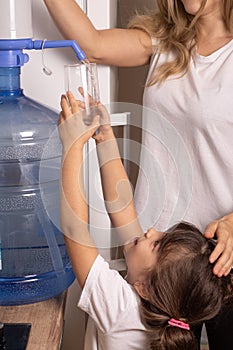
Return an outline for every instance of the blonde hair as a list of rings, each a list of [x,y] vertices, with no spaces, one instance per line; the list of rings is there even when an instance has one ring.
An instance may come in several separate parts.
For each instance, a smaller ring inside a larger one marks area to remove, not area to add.
[[[203,0],[200,8],[196,15],[191,15],[186,12],[182,3],[180,0],[157,0],[158,11],[155,13],[150,13],[143,15],[136,15],[130,22],[128,26],[130,28],[137,28],[145,31],[152,37],[157,39],[156,50],[158,53],[171,52],[174,54],[174,60],[165,63],[159,66],[153,73],[148,83],[149,87],[150,86],[156,83],[164,82],[169,76],[174,75],[183,76],[188,71],[191,57],[195,46],[199,28],[198,24],[198,20],[206,4],[207,0]],[[223,17],[227,30],[231,33],[233,33],[233,0],[222,0],[222,9]]]

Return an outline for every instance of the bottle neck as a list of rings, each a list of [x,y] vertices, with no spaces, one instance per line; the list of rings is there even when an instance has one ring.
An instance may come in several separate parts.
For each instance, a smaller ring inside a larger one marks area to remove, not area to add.
[[[17,96],[22,95],[22,90],[20,87],[20,67],[0,67],[0,96]]]

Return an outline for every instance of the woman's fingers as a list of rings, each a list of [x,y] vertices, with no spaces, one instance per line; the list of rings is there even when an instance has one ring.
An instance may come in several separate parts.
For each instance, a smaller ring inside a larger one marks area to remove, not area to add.
[[[217,239],[217,243],[215,248],[210,256],[210,262],[212,263],[216,261],[213,271],[218,277],[228,274],[233,264],[233,213],[232,213],[225,216],[219,220],[214,221],[208,225],[205,231],[204,235],[208,238],[213,238],[215,235]]]

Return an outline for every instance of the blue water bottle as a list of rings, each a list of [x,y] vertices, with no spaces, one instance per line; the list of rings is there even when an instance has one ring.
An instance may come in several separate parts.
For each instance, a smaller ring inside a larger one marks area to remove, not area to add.
[[[8,305],[29,303],[43,300],[54,296],[64,291],[73,281],[74,277],[65,246],[62,234],[50,219],[44,207],[43,199],[41,195],[42,190],[48,193],[51,199],[51,205],[56,206],[52,209],[59,211],[57,197],[59,186],[58,172],[53,173],[54,169],[47,169],[47,180],[44,178],[44,183],[40,183],[40,169],[44,146],[56,126],[57,120],[57,113],[24,96],[18,84],[20,68],[0,68],[0,243],[0,305]],[[55,159],[59,167],[60,154],[54,154]]]
[[[20,71],[23,64],[28,61],[28,55],[23,53],[23,49],[41,49],[42,41],[34,41],[30,40],[0,40],[0,305],[14,305],[31,303],[41,301],[56,296],[69,287],[75,278],[65,245],[63,235],[48,213],[59,215],[59,171],[61,160],[61,149],[58,138],[54,139],[53,147],[47,154],[44,149],[57,127],[58,113],[25,96],[20,86]],[[55,42],[46,42],[47,47],[57,47]],[[59,46],[70,46],[69,43],[60,42]],[[46,194],[46,206],[43,199],[43,194]],[[43,177],[39,175],[43,168]]]

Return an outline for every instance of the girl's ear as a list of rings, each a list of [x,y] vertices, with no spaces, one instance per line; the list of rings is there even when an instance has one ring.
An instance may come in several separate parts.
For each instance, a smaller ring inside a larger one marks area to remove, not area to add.
[[[148,300],[148,294],[146,286],[144,282],[143,282],[138,281],[134,283],[133,286],[136,291],[139,295],[140,297],[146,300]]]

